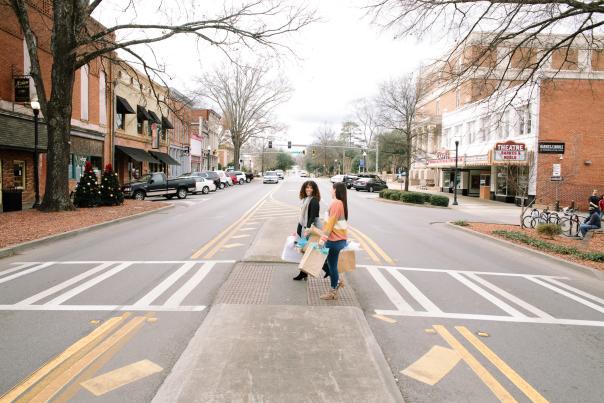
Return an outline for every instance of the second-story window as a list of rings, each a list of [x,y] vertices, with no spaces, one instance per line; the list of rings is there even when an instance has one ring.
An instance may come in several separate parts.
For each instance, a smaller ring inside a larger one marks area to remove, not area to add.
[[[440,99],[437,99],[435,105],[435,111],[436,115],[440,115]]]
[[[106,75],[104,71],[100,71],[99,76],[99,122],[102,126],[107,123],[106,98]]]
[[[456,109],[457,107],[458,109],[461,105],[461,89],[459,88],[457,88],[455,94]]]
[[[525,107],[525,113],[526,119],[525,117],[526,125],[525,134],[530,134],[531,132],[532,118],[530,108],[530,104]]]
[[[89,117],[88,110],[88,105],[89,83],[89,68],[87,64],[80,69],[80,113],[81,119],[87,121]]]

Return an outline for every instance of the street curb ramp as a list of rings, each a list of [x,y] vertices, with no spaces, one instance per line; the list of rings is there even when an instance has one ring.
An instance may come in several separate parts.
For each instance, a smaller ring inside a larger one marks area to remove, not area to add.
[[[331,402],[404,402],[380,348],[371,331],[362,311],[356,307],[218,304],[212,308],[153,399],[153,403],[180,402]]]

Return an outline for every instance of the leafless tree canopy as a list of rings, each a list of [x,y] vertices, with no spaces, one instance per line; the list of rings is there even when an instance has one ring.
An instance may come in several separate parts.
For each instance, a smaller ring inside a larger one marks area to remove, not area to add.
[[[513,82],[524,85],[530,82],[554,53],[559,53],[564,60],[562,64],[577,63],[572,47],[603,49],[602,37],[604,20],[604,3],[600,1],[593,2],[569,0],[488,0],[480,1],[458,0],[383,0],[372,2],[366,7],[374,22],[389,30],[394,30],[398,36],[413,35],[419,38],[429,36],[433,39],[454,39],[456,44],[444,60],[440,60],[439,69],[444,70],[443,65],[447,66],[452,75],[462,78],[472,75],[480,68],[490,70],[482,73],[483,80],[495,82],[493,90],[502,88]],[[467,48],[470,37],[477,35],[481,37],[478,46]],[[458,63],[463,52],[463,63]],[[447,80],[455,77],[443,77]]]
[[[375,140],[376,136],[379,134],[380,128],[377,105],[374,99],[363,98],[354,103],[354,119],[357,123],[360,130],[358,137],[362,145],[366,148],[370,148]]]
[[[205,75],[201,80],[201,94],[207,97],[219,107],[222,113],[224,126],[229,130],[235,153],[235,163],[238,167],[240,148],[251,138],[266,135],[279,130],[279,125],[274,115],[275,108],[288,100],[292,90],[283,78],[271,78],[269,69],[259,64],[255,66],[246,66],[236,63],[223,66],[212,73]]]
[[[285,46],[279,44],[279,37],[299,30],[315,20],[314,13],[298,3],[290,3],[286,0],[245,0],[225,3],[221,8],[210,10],[217,5],[199,0],[132,0],[125,2],[106,0],[55,0],[48,2],[33,0],[0,0],[0,8],[11,8],[24,34],[31,62],[31,75],[48,129],[47,169],[46,186],[42,210],[65,210],[73,208],[69,198],[67,165],[69,157],[69,142],[74,78],[76,70],[98,58],[115,59],[115,52],[120,50],[135,58],[150,81],[154,71],[161,70],[161,66],[151,64],[137,53],[137,46],[148,45],[179,35],[190,35],[224,50],[226,54],[241,47],[251,47],[254,43],[277,51]],[[40,29],[51,30],[50,47],[53,59],[51,88],[44,82],[36,40]],[[128,22],[106,27],[92,19],[93,13],[101,13],[104,7],[120,7]],[[52,23],[42,28],[34,22],[41,20],[32,13],[38,13]],[[153,18],[143,11],[152,7],[157,8]],[[169,10],[176,10],[170,16]]]

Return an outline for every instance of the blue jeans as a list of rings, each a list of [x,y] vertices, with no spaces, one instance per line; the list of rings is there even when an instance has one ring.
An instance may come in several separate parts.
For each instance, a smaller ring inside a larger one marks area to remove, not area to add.
[[[596,229],[597,229],[601,228],[595,225],[581,224],[579,228],[579,232],[580,231],[582,236],[584,237],[589,230]]]
[[[336,290],[338,283],[339,279],[338,268],[338,261],[339,255],[341,250],[345,248],[347,244],[347,240],[342,240],[338,241],[327,241],[324,246],[330,249],[327,258],[327,264],[329,269],[329,273],[331,282],[331,288]]]

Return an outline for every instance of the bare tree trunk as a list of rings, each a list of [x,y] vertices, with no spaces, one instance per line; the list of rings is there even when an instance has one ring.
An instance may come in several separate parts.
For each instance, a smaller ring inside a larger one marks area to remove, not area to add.
[[[234,139],[233,138],[234,154],[234,166],[236,170],[240,170],[240,162],[239,164],[240,158],[240,154],[241,146],[242,146],[241,142]]]
[[[407,150],[404,157],[406,172],[404,190],[407,191],[409,190],[410,173],[411,163],[411,157],[412,138],[411,133],[409,130],[406,135]]]

